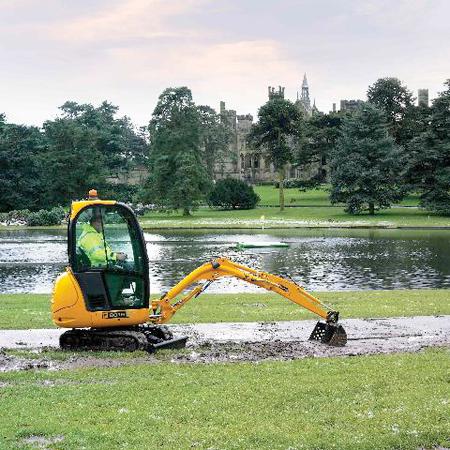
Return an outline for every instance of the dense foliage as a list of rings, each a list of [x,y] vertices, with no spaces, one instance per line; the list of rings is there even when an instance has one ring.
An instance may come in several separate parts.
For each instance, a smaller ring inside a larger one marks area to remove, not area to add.
[[[62,116],[50,121],[45,122],[42,129],[7,123],[3,115],[0,115],[0,211],[24,209],[36,210],[59,205],[66,205],[73,199],[85,197],[88,190],[94,186],[101,192],[107,192],[114,196],[121,193],[115,188],[121,185],[116,181],[125,177],[135,167],[146,163],[148,148],[142,132],[135,131],[128,117],[115,118],[118,108],[105,101],[97,108],[89,104],[80,105],[74,102],[66,102],[61,108]]]
[[[414,124],[414,98],[412,93],[403,85],[399,79],[392,77],[385,77],[377,80],[373,85],[369,86],[367,93],[368,101],[384,112],[386,116],[389,130],[398,145],[403,145],[412,137]]]
[[[227,178],[218,181],[209,195],[208,200],[209,206],[224,209],[253,209],[260,200],[260,197],[254,192],[253,187],[241,180],[235,179]]]
[[[309,164],[314,163],[319,163],[324,166],[329,162],[330,152],[335,148],[337,140],[340,134],[341,125],[344,114],[336,113],[324,114],[326,113],[316,112],[310,117],[302,122],[301,138],[297,146],[294,161],[296,167],[304,167]],[[299,181],[299,187],[307,186],[314,187],[325,181],[327,176],[325,169],[310,178]]]
[[[207,170],[208,176],[213,180],[214,172],[214,168],[220,167],[224,165],[224,161],[230,158],[230,154],[228,145],[232,137],[231,131],[221,119],[220,115],[216,113],[214,109],[208,106],[198,106],[197,109],[200,119],[200,144],[203,155],[203,159]]]
[[[434,101],[427,119],[428,123],[426,130],[413,140],[407,148],[408,152],[407,180],[415,190],[421,193],[421,205],[431,211],[444,215],[450,215],[450,79],[445,82],[446,89]]]
[[[371,104],[366,103],[357,110],[354,114],[344,118],[342,128],[342,133],[335,148],[331,153],[332,159],[331,165],[332,169],[331,181],[332,187],[330,197],[332,203],[345,203],[347,213],[359,213],[367,209],[370,214],[374,214],[376,208],[387,208],[393,203],[400,200],[404,194],[400,176],[402,167],[401,150],[394,142],[388,132],[384,113]]]
[[[45,138],[38,128],[6,123],[4,117],[0,116],[0,211],[8,211],[16,209],[36,209],[42,205],[44,193],[46,189],[45,168],[43,162],[46,146]]]
[[[153,207],[169,210],[180,210],[187,214],[208,198],[214,176],[221,172],[223,176],[236,154],[236,142],[232,142],[233,131],[226,120],[208,106],[195,106],[189,88],[167,88],[161,95],[148,127],[136,129],[128,117],[118,117],[118,107],[105,101],[98,106],[67,101],[60,108],[60,116],[43,124],[42,128],[8,123],[4,114],[0,114],[0,213],[27,210],[27,216],[32,212],[68,204],[71,200],[85,197],[90,188],[97,188],[102,196],[129,202],[143,201]],[[294,104],[280,96],[272,98],[259,109],[257,123],[252,127],[248,140],[249,148],[265,156],[278,173],[280,209],[284,207],[284,187],[310,188],[331,179],[333,186],[331,201],[347,203],[347,212],[371,211],[389,206],[398,200],[404,192],[418,192],[421,196],[421,206],[437,214],[450,215],[450,81],[446,82],[444,90],[430,106],[415,106],[413,94],[396,78],[380,78],[367,89],[368,102],[363,111],[323,113],[316,111],[310,116],[303,115]],[[137,184],[142,173],[138,169],[150,169],[150,175],[144,186]],[[286,168],[290,166],[300,170],[286,181]],[[386,115],[384,126],[380,114]]]
[[[150,176],[142,199],[164,209],[175,210],[181,209],[184,215],[189,215],[191,210],[195,208],[200,201],[204,199],[210,187],[210,183],[201,146],[202,131],[200,114],[193,101],[191,91],[185,87],[179,88],[168,88],[160,96],[149,125],[150,137]]]

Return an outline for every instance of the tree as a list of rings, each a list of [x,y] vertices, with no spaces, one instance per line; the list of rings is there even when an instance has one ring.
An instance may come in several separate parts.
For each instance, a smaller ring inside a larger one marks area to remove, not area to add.
[[[399,79],[393,77],[379,78],[373,85],[369,86],[367,93],[368,101],[383,111],[386,115],[390,132],[397,144],[404,145],[411,137],[413,122],[413,112],[415,99],[410,91],[403,85]]]
[[[67,101],[60,108],[63,114],[63,118],[67,120],[67,124],[71,120],[82,127],[91,130],[96,149],[103,155],[103,160],[109,177],[117,177],[121,174],[129,172],[139,164],[146,163],[146,156],[148,153],[148,147],[146,142],[142,135],[135,130],[133,125],[128,117],[116,117],[119,108],[105,100],[97,108],[90,104],[81,104],[71,101]]]
[[[101,190],[106,184],[107,168],[104,156],[97,147],[96,134],[94,129],[83,126],[71,118],[59,118],[53,121],[44,122],[44,129],[48,144],[48,151],[42,155],[42,164],[47,167],[46,182],[46,206],[66,204],[75,198],[84,198],[90,188],[95,187]]]
[[[302,167],[312,163],[325,165],[329,159],[330,153],[335,147],[340,133],[340,129],[343,115],[340,113],[334,113],[326,114],[317,112],[307,119],[302,121],[300,133],[301,135],[295,156],[295,166]],[[305,185],[309,187],[315,187],[324,181],[324,175],[318,174],[310,180],[305,181]]]
[[[98,108],[90,104],[81,104],[71,101],[67,101],[60,108],[63,116],[53,121],[45,122],[44,129],[49,145],[49,154],[44,156],[47,164],[58,168],[60,174],[66,174],[62,177],[53,179],[54,174],[48,178],[48,190],[47,201],[57,204],[69,201],[73,198],[85,197],[87,188],[95,186],[106,195],[120,198],[124,200],[130,200],[130,189],[124,184],[115,181],[130,173],[137,165],[146,163],[148,150],[148,145],[143,136],[137,132],[128,117],[115,117],[119,108],[104,100]]]
[[[249,143],[264,153],[269,160],[274,164],[275,169],[278,173],[279,181],[279,191],[280,211],[284,211],[284,192],[283,187],[286,165],[293,160],[292,141],[298,136],[299,130],[299,123],[301,119],[301,114],[295,105],[291,102],[280,97],[276,97],[271,99],[258,110],[258,123],[252,126],[249,136]]]
[[[189,215],[191,210],[204,198],[210,187],[208,175],[204,163],[200,144],[201,132],[201,122],[198,110],[193,102],[191,91],[186,87],[168,88],[161,94],[149,125],[150,137],[150,175],[144,193],[144,201],[151,202],[161,207],[174,210],[183,209],[183,215]]]
[[[450,216],[450,78],[444,84],[446,88],[433,102],[428,119],[428,125],[426,131],[412,141],[408,148],[408,156],[407,179],[413,187],[421,192],[421,205],[431,211]]]
[[[198,110],[201,122],[200,133],[200,140],[209,177],[212,179],[214,175],[214,166],[223,162],[226,157],[230,155],[228,143],[229,144],[231,138],[231,134],[228,128],[221,122],[220,117],[215,111],[214,109],[208,106],[198,106]]]
[[[354,214],[367,209],[372,216],[375,212],[375,207],[382,208],[387,208],[393,203],[400,200],[404,194],[401,183],[400,174],[402,166],[401,150],[394,142],[388,132],[384,113],[371,104],[366,103],[362,106],[352,115],[347,116],[343,119],[342,133],[337,142],[336,148],[331,152],[331,181],[332,187],[330,197],[332,203],[346,202],[346,212]]]
[[[28,127],[23,125],[7,124],[4,114],[0,116],[0,211],[7,211],[21,209],[38,209],[43,199],[43,193],[45,189],[42,174],[44,169],[39,162],[39,158],[46,148],[45,138],[37,127]]]

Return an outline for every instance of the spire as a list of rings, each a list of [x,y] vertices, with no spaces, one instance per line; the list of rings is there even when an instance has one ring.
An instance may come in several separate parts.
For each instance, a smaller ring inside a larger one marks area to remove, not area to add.
[[[305,71],[301,89],[300,99],[298,100],[301,105],[302,109],[309,115],[311,115],[311,113],[312,109],[310,100],[309,89],[306,72]]]
[[[305,72],[302,85],[302,88],[306,88],[304,87],[308,88],[308,83],[307,79],[306,72]]]

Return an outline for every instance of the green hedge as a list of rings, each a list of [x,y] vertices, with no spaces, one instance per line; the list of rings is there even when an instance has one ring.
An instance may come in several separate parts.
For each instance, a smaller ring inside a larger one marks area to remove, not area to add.
[[[23,210],[15,210],[5,213],[0,213],[0,223],[7,225],[16,225],[39,226],[59,225],[65,217],[65,210],[61,207],[55,207],[49,210],[42,209],[35,212],[31,212],[27,209]]]

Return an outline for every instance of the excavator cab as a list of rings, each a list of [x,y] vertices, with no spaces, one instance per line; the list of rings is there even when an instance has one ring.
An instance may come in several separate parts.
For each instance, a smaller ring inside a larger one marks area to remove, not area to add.
[[[151,352],[161,348],[175,348],[184,347],[188,337],[175,338],[166,326],[149,324],[149,306],[150,296],[148,259],[145,242],[142,231],[134,213],[127,205],[114,201],[98,199],[96,191],[92,190],[87,200],[76,201],[72,203],[68,226],[68,248],[69,264],[65,271],[57,278],[53,292],[51,309],[53,322],[59,327],[71,329],[63,333],[60,338],[60,348],[74,350],[82,349],[97,350],[125,350],[130,351],[140,349]]]
[[[125,204],[117,203],[113,205],[89,205],[84,208],[70,221],[69,228],[68,250],[70,266],[86,301],[86,306],[89,311],[104,311],[148,308],[149,297],[148,260],[144,241],[140,228],[132,211]]]

